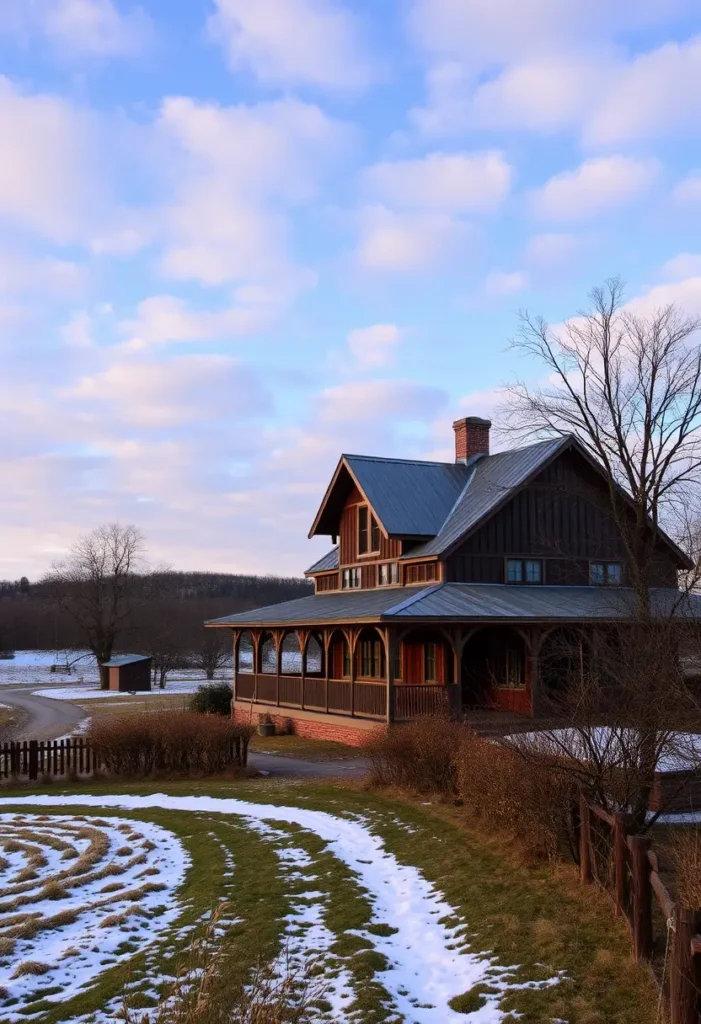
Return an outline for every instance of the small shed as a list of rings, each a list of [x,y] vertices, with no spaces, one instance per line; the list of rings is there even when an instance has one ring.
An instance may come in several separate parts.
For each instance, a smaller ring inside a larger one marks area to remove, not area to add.
[[[125,654],[116,656],[102,664],[108,671],[108,689],[112,691],[137,691],[142,692],[151,690],[151,671],[152,659],[148,656]]]

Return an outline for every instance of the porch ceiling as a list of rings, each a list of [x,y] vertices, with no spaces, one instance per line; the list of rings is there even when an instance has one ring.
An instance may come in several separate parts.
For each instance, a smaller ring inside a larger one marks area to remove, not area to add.
[[[349,592],[322,593],[209,621],[206,625],[212,627],[310,625],[326,623],[350,623],[363,621],[390,622],[433,620],[468,622],[495,621],[603,621],[629,617],[633,608],[633,592],[626,588],[527,586],[448,583],[419,588],[407,587]],[[657,589],[652,596],[660,615],[676,614],[681,617],[701,619],[701,596],[685,596],[673,589]]]

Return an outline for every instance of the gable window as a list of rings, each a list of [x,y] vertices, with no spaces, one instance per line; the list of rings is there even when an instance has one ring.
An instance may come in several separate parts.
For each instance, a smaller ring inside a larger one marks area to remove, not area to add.
[[[437,644],[434,642],[427,642],[424,646],[424,680],[427,682],[437,682]]]
[[[512,559],[507,559],[507,582],[518,584],[538,584],[542,583],[542,563],[540,560]]]
[[[399,583],[399,568],[398,563],[384,563],[379,565],[378,570],[378,586],[387,586]]]
[[[616,585],[620,585],[622,581],[622,573],[621,564],[616,562],[590,562],[589,584],[595,586]]]
[[[378,552],[380,548],[380,533],[379,524],[367,505],[360,505],[358,508],[358,551],[359,555]]]
[[[356,589],[361,587],[361,574],[359,566],[352,568],[345,568],[342,572],[342,589]]]

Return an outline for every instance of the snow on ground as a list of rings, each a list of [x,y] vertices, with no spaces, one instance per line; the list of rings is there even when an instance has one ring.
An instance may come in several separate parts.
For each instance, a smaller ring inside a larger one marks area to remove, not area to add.
[[[2,1009],[4,1022],[31,1020],[35,1015],[26,1009],[38,990],[51,1002],[63,1002],[90,987],[103,971],[126,960],[169,928],[181,911],[174,891],[183,883],[190,860],[177,837],[153,823],[114,818],[104,821],[63,815],[7,814],[0,814],[0,986],[15,1003]]]
[[[379,936],[374,930],[360,933],[389,961],[390,968],[378,971],[376,977],[389,993],[398,1015],[416,1024],[461,1024],[466,1016],[449,1009],[448,1001],[480,984],[489,984],[485,1006],[469,1015],[474,1024],[500,1024],[506,1016],[499,1008],[500,993],[515,986],[513,968],[502,967],[490,955],[471,953],[464,943],[465,922],[450,926],[447,921],[456,921],[456,912],[439,891],[413,866],[401,864],[385,847],[382,839],[361,821],[303,808],[258,804],[231,798],[158,794],[145,796],[104,794],[87,796],[69,795],[0,798],[0,804],[50,807],[71,806],[124,809],[134,812],[154,808],[206,814],[236,815],[266,838],[274,838],[269,821],[299,826],[326,841],[327,849],[353,872],[373,908],[372,927],[384,925],[393,933]],[[321,895],[311,892],[302,906],[301,897],[295,897],[292,928],[295,935],[310,924],[317,950],[322,953],[328,938]],[[339,1009],[346,1003],[349,979],[340,975],[333,997]],[[304,850],[283,854],[287,869],[304,866],[307,862]],[[545,982],[526,983],[526,988],[557,984],[559,975]],[[301,939],[298,956],[311,940]]]
[[[0,691],[3,686],[31,685],[44,686],[52,685],[52,692],[42,695],[55,697],[57,693],[72,690],[84,683],[87,689],[95,688],[99,680],[97,663],[88,651],[17,651],[13,659],[0,659]],[[200,670],[194,669],[176,670],[169,675],[165,692],[193,693],[202,684],[207,682]],[[221,678],[215,681],[229,680],[231,675],[227,669],[223,669]],[[51,665],[59,666],[60,671],[51,672]],[[72,696],[55,699],[77,699]],[[95,696],[99,696],[103,691],[96,691]],[[58,684],[54,690],[52,684]],[[84,693],[81,688],[81,700]]]
[[[503,738],[516,746],[526,747],[557,756],[565,753],[585,760],[594,753],[597,759],[605,763],[613,763],[620,760],[622,751],[633,749],[635,738],[624,730],[601,726],[589,730],[586,742],[580,730],[570,729],[548,730],[525,733],[517,733]],[[661,772],[678,772],[701,768],[701,735],[678,732],[670,735],[663,747],[657,770]]]
[[[86,685],[55,687],[33,691],[32,695],[59,700],[74,701],[80,701],[103,698],[109,698],[111,702],[117,703],[122,699],[130,696],[130,692],[123,692],[103,690],[98,687]],[[138,697],[147,700],[152,696],[174,694],[183,695],[195,693],[200,686],[221,683],[221,679],[209,681],[199,676],[189,680],[176,679],[168,681],[165,689],[155,688],[150,691],[138,691]]]

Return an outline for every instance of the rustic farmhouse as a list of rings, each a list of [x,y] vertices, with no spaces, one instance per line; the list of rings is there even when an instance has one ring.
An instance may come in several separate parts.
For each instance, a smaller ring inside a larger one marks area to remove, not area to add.
[[[314,581],[315,595],[214,620],[207,626],[234,630],[234,714],[241,719],[268,713],[276,724],[304,735],[361,743],[373,728],[444,708],[455,711],[480,706],[529,715],[536,714],[550,680],[543,669],[548,648],[562,640],[562,631],[583,630],[628,614],[632,593],[626,586],[623,545],[610,513],[608,485],[601,469],[573,435],[490,455],[490,421],[469,416],[455,422],[455,461],[450,463],[342,455],[309,534],[329,536],[335,546],[305,573]],[[686,555],[661,531],[655,543],[655,598],[664,605],[678,599],[677,574],[690,566]]]

